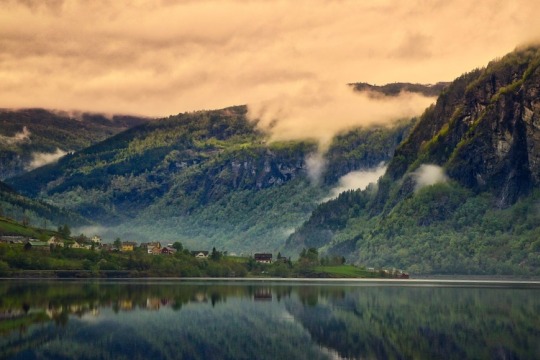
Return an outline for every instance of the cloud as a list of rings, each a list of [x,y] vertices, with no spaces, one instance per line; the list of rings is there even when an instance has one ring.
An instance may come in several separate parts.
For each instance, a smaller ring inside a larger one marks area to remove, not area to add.
[[[30,137],[31,133],[27,128],[28,127],[24,126],[21,132],[15,133],[12,137],[0,135],[0,141],[1,141],[8,144],[16,144],[27,141],[30,141]]]
[[[58,148],[57,148],[55,152],[51,153],[44,153],[36,152],[32,154],[32,161],[27,165],[27,170],[31,170],[42,166],[56,161],[68,153]]]
[[[312,183],[312,184],[317,185],[320,183],[321,177],[326,167],[327,163],[326,159],[324,159],[322,152],[317,152],[308,155],[305,160],[308,177]]]
[[[430,186],[439,183],[443,183],[448,181],[448,178],[444,171],[444,169],[439,166],[435,165],[423,164],[412,174],[416,182],[415,192],[426,186]]]
[[[73,229],[72,233],[75,234],[83,234],[89,237],[91,237],[95,235],[101,236],[105,233],[109,232],[109,229],[103,226],[97,225],[91,225],[89,226],[84,226]]]
[[[210,0],[188,1],[138,0],[114,1],[96,0],[34,1],[0,0],[0,107],[17,108],[37,107],[110,113],[129,113],[155,117],[193,110],[217,108],[238,104],[266,104],[273,109],[290,100],[296,107],[302,94],[309,93],[313,99],[320,90],[328,107],[342,104],[339,86],[358,81],[379,84],[400,81],[427,83],[450,80],[512,50],[518,44],[540,39],[540,2],[530,0],[473,2],[462,0],[448,2],[418,0],[342,1],[320,0]]]
[[[351,87],[344,85],[334,86],[330,84],[324,84],[319,87],[311,87],[307,86],[256,104],[249,104],[248,117],[258,121],[258,126],[271,133],[271,140],[288,140],[299,139],[308,137],[318,140],[324,150],[335,134],[352,127],[390,124],[398,119],[409,118],[420,114],[436,99],[406,92],[394,97],[374,97],[367,93],[354,92]]]
[[[339,180],[338,185],[330,190],[330,195],[322,201],[328,201],[337,198],[339,194],[345,191],[358,189],[363,190],[371,183],[376,183],[380,177],[384,175],[387,167],[383,164],[380,164],[377,168],[371,169],[356,171],[351,172],[343,176]]]

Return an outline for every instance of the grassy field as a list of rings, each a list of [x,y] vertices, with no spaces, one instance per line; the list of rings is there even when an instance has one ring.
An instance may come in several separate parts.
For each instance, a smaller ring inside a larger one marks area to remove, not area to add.
[[[39,239],[44,240],[53,235],[54,232],[35,228],[24,226],[12,220],[6,218],[0,217],[0,235],[23,236],[35,238]]]
[[[338,265],[334,266],[318,266],[314,268],[315,272],[328,274],[330,277],[341,278],[374,278],[378,274],[350,265]]]

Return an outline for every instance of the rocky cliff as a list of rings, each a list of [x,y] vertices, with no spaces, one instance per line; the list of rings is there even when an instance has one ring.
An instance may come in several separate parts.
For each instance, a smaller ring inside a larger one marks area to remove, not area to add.
[[[529,194],[532,189],[540,184],[540,133],[539,129],[540,103],[540,50],[534,46],[514,52],[489,64],[486,68],[463,75],[452,83],[439,97],[435,105],[426,110],[408,139],[397,149],[388,169],[385,184],[400,180],[404,175],[413,173],[421,164],[434,164],[444,167],[450,177],[477,193],[488,191],[496,195],[500,208],[514,203],[522,196]],[[379,201],[388,199],[384,182]],[[404,185],[402,197],[411,192],[411,186]]]

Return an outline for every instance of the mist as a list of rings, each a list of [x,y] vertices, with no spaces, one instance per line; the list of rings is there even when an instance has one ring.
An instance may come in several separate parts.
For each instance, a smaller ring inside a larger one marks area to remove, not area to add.
[[[443,168],[439,166],[430,164],[422,164],[416,171],[412,173],[416,183],[415,188],[415,193],[424,187],[433,185],[439,183],[444,183],[448,181],[448,178]]]
[[[309,179],[313,185],[319,185],[327,164],[327,160],[326,160],[321,152],[317,152],[308,155],[305,160],[307,174]]]
[[[271,141],[280,140],[292,140],[310,138],[318,141],[322,152],[326,150],[332,138],[338,133],[354,127],[362,126],[367,127],[377,125],[390,125],[397,120],[413,117],[419,115],[431,104],[435,102],[435,98],[412,93],[404,92],[397,96],[380,96],[375,98],[366,92],[355,92],[350,86],[325,84],[319,87],[312,87],[306,86],[299,89],[290,91],[263,102],[248,104],[248,118],[257,122],[258,126],[271,135]]]
[[[51,153],[47,153],[35,152],[32,154],[32,158],[31,162],[27,165],[27,170],[31,170],[45,165],[51,163],[55,162],[59,159],[68,153],[58,148],[57,148],[55,152]]]
[[[4,136],[0,135],[0,141],[1,141],[8,144],[15,144],[27,141],[31,140],[30,139],[31,132],[28,130],[26,126],[24,126],[21,132],[15,133],[12,137]]]
[[[363,190],[367,188],[371,183],[376,183],[380,177],[382,177],[386,171],[387,167],[385,164],[381,163],[378,167],[371,169],[356,171],[351,172],[341,177],[338,182],[338,185],[330,190],[330,195],[322,201],[325,202],[337,198],[342,192],[352,190]]]

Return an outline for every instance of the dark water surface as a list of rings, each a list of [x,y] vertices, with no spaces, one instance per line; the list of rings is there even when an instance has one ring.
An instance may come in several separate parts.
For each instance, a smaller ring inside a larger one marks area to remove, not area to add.
[[[271,282],[159,281],[0,281],[0,359],[268,359],[540,359],[540,284],[528,283],[352,282]]]

